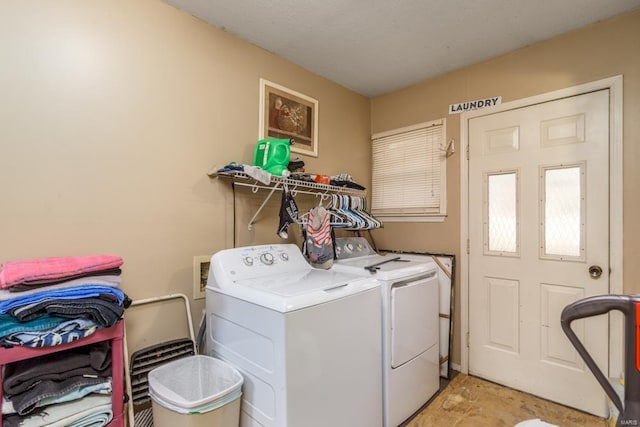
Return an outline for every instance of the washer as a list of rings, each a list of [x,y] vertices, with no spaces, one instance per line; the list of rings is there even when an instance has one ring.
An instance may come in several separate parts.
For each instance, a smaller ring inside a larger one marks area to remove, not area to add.
[[[438,267],[430,258],[395,254],[379,255],[371,247],[364,237],[336,238],[336,261],[333,266],[333,270],[357,274],[364,277],[380,280],[382,299],[383,360],[383,411],[384,427],[395,427],[407,419],[424,405],[439,390],[439,292]]]
[[[333,270],[319,270],[311,268],[297,247],[291,243],[237,248],[220,251],[212,256],[206,291],[207,353],[233,364],[244,376],[240,423],[242,427],[341,427],[369,427],[382,426],[381,321],[379,284],[376,280]]]

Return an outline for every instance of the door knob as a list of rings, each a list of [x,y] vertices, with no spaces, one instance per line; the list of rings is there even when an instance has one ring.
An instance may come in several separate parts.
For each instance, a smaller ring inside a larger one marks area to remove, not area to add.
[[[591,265],[588,270],[590,277],[593,279],[597,279],[601,276],[603,271],[601,267],[596,265]]]

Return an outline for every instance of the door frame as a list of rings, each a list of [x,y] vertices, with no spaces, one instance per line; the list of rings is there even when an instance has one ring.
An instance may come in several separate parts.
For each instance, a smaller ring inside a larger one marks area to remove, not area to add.
[[[513,109],[520,108],[604,89],[609,89],[610,98],[609,111],[610,134],[609,159],[609,229],[610,246],[609,251],[610,278],[609,289],[610,294],[623,294],[623,284],[623,165],[623,79],[621,74],[609,78],[529,97],[482,109],[462,113],[460,119],[461,149],[461,238],[460,245],[461,261],[460,266],[461,324],[460,345],[461,353],[460,372],[467,374],[469,370],[469,243],[469,161],[468,156],[469,138],[468,125],[470,119]],[[623,314],[613,311],[609,316],[609,362],[608,371],[614,373],[622,372],[624,368]],[[601,367],[604,371],[608,367]]]

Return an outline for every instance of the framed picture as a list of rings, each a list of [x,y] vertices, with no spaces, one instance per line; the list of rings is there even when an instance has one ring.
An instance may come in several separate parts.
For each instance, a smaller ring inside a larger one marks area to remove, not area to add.
[[[210,266],[210,262],[211,256],[195,256],[193,260],[193,299],[200,299],[205,298],[208,275]]]
[[[264,79],[260,79],[260,121],[259,139],[271,138],[293,138],[295,142],[291,147],[291,151],[302,154],[317,157],[318,153],[318,101],[312,98]]]

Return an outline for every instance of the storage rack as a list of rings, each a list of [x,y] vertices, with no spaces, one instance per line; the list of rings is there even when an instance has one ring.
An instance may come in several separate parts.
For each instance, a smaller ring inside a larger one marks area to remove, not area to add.
[[[2,402],[3,394],[2,384],[3,382],[2,372],[5,365],[10,363],[37,357],[95,343],[106,341],[111,341],[111,350],[112,360],[111,364],[112,378],[112,404],[113,418],[108,425],[111,427],[124,427],[124,376],[123,353],[124,321],[120,319],[116,324],[110,327],[100,329],[90,336],[73,342],[56,346],[36,348],[16,346],[9,348],[4,348],[0,347],[0,403]],[[2,414],[2,405],[0,405],[0,427],[3,425]]]
[[[262,203],[248,223],[248,230],[252,231],[255,220],[264,207],[276,191],[282,191],[285,185],[286,185],[294,196],[299,193],[320,197],[323,201],[328,198],[333,194],[346,194],[364,197],[367,191],[357,189],[305,181],[277,176],[271,176],[269,184],[265,184],[250,176],[244,172],[236,171],[230,171],[220,172],[214,171],[207,174],[212,177],[221,177],[231,179],[234,185],[250,187],[253,193],[257,193],[260,190],[268,190],[269,192]]]

